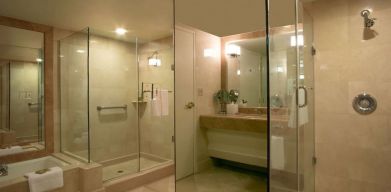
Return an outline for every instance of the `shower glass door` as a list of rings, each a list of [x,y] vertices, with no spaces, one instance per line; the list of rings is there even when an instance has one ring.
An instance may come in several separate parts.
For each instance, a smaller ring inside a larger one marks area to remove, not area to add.
[[[59,41],[59,55],[60,81],[60,113],[61,145],[61,152],[85,162],[90,162],[89,141],[88,100],[88,28],[81,31],[76,32],[65,38]]]
[[[268,15],[268,42],[269,91],[270,133],[270,157],[269,173],[270,185],[270,191],[274,192],[281,191],[314,191],[314,126],[313,115],[314,111],[313,76],[312,26],[311,19],[305,15],[300,2],[295,0],[286,1],[282,4],[277,1],[269,1],[267,13]]]

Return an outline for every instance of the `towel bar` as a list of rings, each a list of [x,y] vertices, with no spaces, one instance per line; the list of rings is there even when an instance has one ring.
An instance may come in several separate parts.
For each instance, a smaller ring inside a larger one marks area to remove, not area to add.
[[[126,110],[127,109],[127,105],[126,104],[122,106],[97,106],[97,109],[98,111],[108,109],[122,109]]]

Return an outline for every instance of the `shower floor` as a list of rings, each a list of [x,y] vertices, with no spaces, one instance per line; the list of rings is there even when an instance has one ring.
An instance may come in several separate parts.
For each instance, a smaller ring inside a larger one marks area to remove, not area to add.
[[[110,165],[103,167],[103,181],[106,181],[115,178],[120,177],[127,174],[135,173],[139,171],[139,165],[141,171],[157,166],[165,162],[160,161],[156,161],[148,158],[142,157],[140,157],[140,163],[138,159],[133,159]]]

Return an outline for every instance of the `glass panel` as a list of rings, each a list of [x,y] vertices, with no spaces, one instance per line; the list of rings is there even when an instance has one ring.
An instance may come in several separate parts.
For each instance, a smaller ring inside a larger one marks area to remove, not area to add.
[[[315,191],[315,169],[314,165],[315,161],[315,147],[314,102],[314,63],[313,40],[313,24],[312,18],[307,10],[303,8],[303,4],[299,0],[298,9],[298,35],[297,39],[299,48],[299,58],[298,62],[299,66],[299,87],[301,87],[299,94],[299,114],[298,112],[299,139],[298,143],[299,149],[298,153],[299,157],[299,191],[310,192]]]
[[[0,111],[1,116],[0,125],[0,129],[3,131],[10,132],[9,119],[10,104],[9,100],[10,92],[9,93],[10,85],[9,81],[10,69],[9,71],[10,65],[10,61],[6,60],[1,60],[0,63],[0,68],[1,84],[0,82],[1,90],[0,94],[1,100],[1,113]]]
[[[269,1],[269,8],[268,12],[269,18],[269,55],[268,53],[269,64],[270,92],[269,90],[270,110],[270,170],[269,174],[270,184],[270,191],[285,191],[298,190],[299,183],[298,164],[298,143],[299,139],[297,118],[299,109],[297,104],[298,96],[299,77],[298,64],[298,47],[302,44],[302,40],[296,36],[298,26],[296,24],[296,9],[295,0],[286,1],[282,4],[276,1]]]
[[[61,123],[61,151],[67,154],[86,162],[90,161],[89,152],[89,138],[88,93],[88,28],[86,29],[75,33],[61,40],[60,39],[59,52],[60,78],[60,87],[61,99],[60,103],[61,107],[61,113],[60,117]]]
[[[173,40],[171,31],[167,31],[165,37],[150,41],[143,41],[139,46],[138,52],[139,62],[139,71],[140,79],[139,83],[140,103],[140,112],[139,114],[140,122],[139,126],[140,130],[140,169],[145,170],[168,162],[172,162],[174,158],[173,142],[172,140],[174,133],[174,63]]]
[[[289,5],[281,6],[274,2],[269,1],[270,5],[269,15],[270,29],[270,45],[269,62],[270,68],[269,72],[270,76],[270,104],[272,109],[270,130],[271,136],[271,149],[270,153],[271,169],[270,174],[271,182],[270,191],[290,190],[301,191],[314,191],[314,102],[314,72],[312,42],[312,19],[299,1],[290,1]],[[282,106],[286,110],[287,123],[282,123],[275,120],[277,114],[273,114],[273,108],[277,106]],[[285,23],[281,24],[272,20],[281,21],[280,11],[285,11],[284,17]],[[282,103],[278,103],[279,99]]]
[[[107,180],[126,174],[139,172],[139,143],[138,118],[138,81],[137,44],[137,39],[133,37],[126,35],[119,37],[113,33],[107,33],[94,29],[90,29],[89,46],[89,115],[91,146],[91,160],[99,163],[103,165],[103,180]]]

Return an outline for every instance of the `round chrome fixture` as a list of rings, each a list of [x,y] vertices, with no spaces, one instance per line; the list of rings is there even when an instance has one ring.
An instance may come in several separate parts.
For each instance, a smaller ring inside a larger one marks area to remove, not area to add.
[[[358,95],[353,99],[352,107],[353,105],[354,110],[360,114],[362,114],[364,115],[373,113],[376,109],[377,107],[377,103],[376,99],[369,94],[365,93],[362,93]]]

